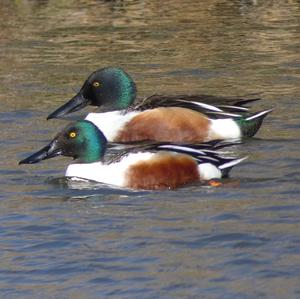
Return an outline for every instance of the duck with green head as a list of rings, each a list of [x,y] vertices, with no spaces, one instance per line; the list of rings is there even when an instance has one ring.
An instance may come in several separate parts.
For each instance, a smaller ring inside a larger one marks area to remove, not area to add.
[[[104,158],[107,145],[107,141],[103,133],[90,121],[83,120],[70,124],[58,134],[49,144],[27,158],[19,162],[19,164],[31,164],[40,162],[40,161],[62,155],[75,158],[77,163],[72,164],[67,167],[66,174],[67,177],[85,179],[122,187],[134,189],[158,189],[175,188],[188,183],[224,177],[228,175],[230,169],[244,159],[226,158],[218,154],[217,149],[236,144],[236,142],[232,142],[216,141],[208,143],[188,145],[180,145],[168,143],[155,143],[143,145],[133,145],[126,147],[120,152],[106,160]]]
[[[136,86],[132,78],[122,68],[108,67],[96,71],[89,76],[78,93],[68,102],[49,115],[48,119],[60,117],[83,108],[88,105],[97,106],[102,110],[98,113],[89,113],[85,119],[94,123],[105,135],[110,142],[129,142],[145,140],[179,142],[202,142],[220,139],[226,139],[248,137],[255,135],[261,125],[264,118],[272,109],[251,113],[245,105],[258,99],[248,99],[217,97],[205,95],[179,95],[173,96],[153,95],[135,104],[136,94]]]

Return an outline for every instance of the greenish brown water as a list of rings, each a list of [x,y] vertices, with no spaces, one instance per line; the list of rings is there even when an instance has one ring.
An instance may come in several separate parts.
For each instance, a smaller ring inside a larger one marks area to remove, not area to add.
[[[300,89],[300,3],[296,1],[184,1],[102,1],[82,0],[14,1],[2,0],[0,7],[0,102],[1,149],[0,176],[0,298],[261,298],[300,298],[300,292],[300,186],[300,139],[299,105]],[[221,189],[191,185],[175,191],[147,192],[121,190],[102,185],[89,186],[67,185],[63,177],[65,166],[71,161],[66,158],[57,158],[32,166],[17,166],[18,161],[45,144],[66,122],[60,120],[46,121],[46,116],[73,95],[90,72],[108,65],[121,66],[134,76],[140,97],[156,93],[204,93],[218,95],[243,95],[258,93],[265,99],[256,105],[257,110],[275,106],[275,111],[267,118],[257,136],[238,148],[239,154],[249,156],[248,160],[233,169],[230,178]]]

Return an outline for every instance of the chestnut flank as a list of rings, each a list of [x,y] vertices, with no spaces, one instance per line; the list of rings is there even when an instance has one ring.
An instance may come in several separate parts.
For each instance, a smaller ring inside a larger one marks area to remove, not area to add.
[[[188,156],[183,154],[158,153],[152,158],[146,161],[142,161],[130,166],[126,173],[127,180],[126,187],[137,189],[172,189],[187,183],[199,181],[198,165],[195,160]]]
[[[120,132],[114,141],[117,142],[125,142],[147,140],[178,142],[202,142],[206,140],[208,133],[210,121],[206,116],[198,112],[186,108],[170,107],[163,107],[142,112],[129,121]]]

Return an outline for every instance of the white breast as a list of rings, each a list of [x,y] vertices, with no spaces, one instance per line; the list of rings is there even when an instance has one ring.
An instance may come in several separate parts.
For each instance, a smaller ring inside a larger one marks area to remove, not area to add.
[[[108,141],[114,141],[115,137],[117,137],[118,134],[121,128],[135,116],[140,112],[133,111],[125,114],[124,115],[123,111],[111,111],[113,112],[97,113],[89,113],[85,119],[90,121],[98,127],[103,133],[106,137]]]

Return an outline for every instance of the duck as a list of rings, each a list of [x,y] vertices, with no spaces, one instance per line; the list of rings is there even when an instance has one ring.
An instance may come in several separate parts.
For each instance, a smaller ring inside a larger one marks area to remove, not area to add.
[[[99,182],[121,188],[152,190],[174,189],[187,184],[202,181],[227,177],[231,168],[245,159],[245,157],[241,158],[225,157],[216,150],[240,143],[239,141],[216,141],[194,144],[178,144],[165,142],[141,143],[127,145],[108,155],[106,153],[108,141],[103,133],[92,122],[85,120],[80,120],[70,124],[57,134],[51,142],[40,150],[19,162],[19,164],[30,164],[37,163],[43,160],[59,156],[71,157],[77,161],[67,166],[65,176],[72,180],[85,180]]]
[[[109,142],[126,143],[149,140],[148,141],[187,143],[205,142],[223,139],[234,139],[254,136],[259,129],[266,115],[270,113],[273,109],[262,110],[254,113],[250,112],[246,104],[259,100],[260,98],[245,99],[241,98],[233,98],[204,95],[153,95],[145,98],[135,103],[137,91],[136,85],[130,75],[121,68],[117,67],[106,67],[93,72],[85,81],[78,93],[70,100],[50,114],[46,119],[61,118],[68,114],[79,110],[88,105],[99,107],[100,111],[87,114],[85,119],[94,123],[104,134]]]

